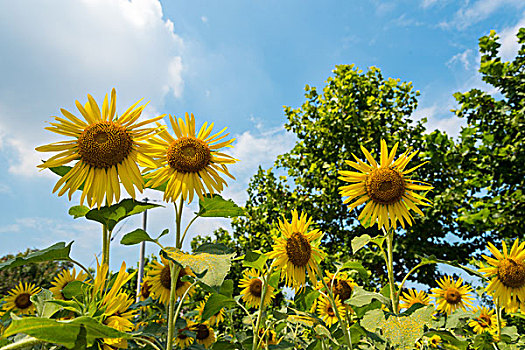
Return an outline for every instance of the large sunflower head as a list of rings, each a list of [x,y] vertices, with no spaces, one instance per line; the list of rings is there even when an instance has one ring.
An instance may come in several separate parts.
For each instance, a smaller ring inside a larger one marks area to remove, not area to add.
[[[148,272],[148,282],[149,280],[151,294],[153,298],[158,300],[165,305],[169,305],[169,298],[171,287],[171,275],[169,261],[161,256],[161,264],[157,261],[153,261],[151,267]],[[189,267],[185,267],[179,271],[179,272],[176,284],[176,298],[181,297],[191,286],[191,282],[187,281],[182,281],[182,278],[187,275],[196,276]],[[193,290],[187,292],[191,295],[195,291]]]
[[[389,153],[386,142],[382,139],[381,146],[380,164],[378,164],[372,155],[361,145],[361,149],[370,164],[366,164],[354,155],[356,162],[346,160],[347,164],[359,172],[339,170],[340,179],[353,184],[340,186],[340,194],[349,198],[343,200],[345,204],[353,201],[349,206],[350,210],[362,204],[367,203],[358,218],[362,222],[370,221],[372,225],[377,223],[379,229],[392,227],[396,228],[398,219],[404,229],[405,223],[412,225],[413,218],[410,213],[410,208],[420,215],[424,214],[416,205],[430,206],[430,201],[414,191],[428,191],[434,187],[420,181],[409,179],[407,175],[424,164],[420,164],[405,171],[408,162],[418,153],[406,151],[394,161],[395,156],[398,146],[397,142]]]
[[[146,105],[138,106],[139,101],[132,106],[120,116],[116,116],[116,90],[112,89],[110,103],[106,94],[101,109],[91,95],[88,95],[88,102],[83,105],[76,100],[76,105],[84,121],[64,109],[60,109],[65,118],[55,117],[56,122],[45,129],[72,138],[72,140],[58,142],[35,148],[39,152],[59,152],[37,167],[44,168],[49,168],[61,166],[76,161],[72,169],[58,181],[53,190],[60,196],[67,192],[70,200],[73,193],[82,186],[81,205],[86,199],[88,205],[100,207],[105,202],[111,205],[114,199],[118,202],[120,198],[120,182],[131,197],[135,198],[135,188],[142,192],[144,185],[137,162],[154,168],[156,164],[146,153],[147,145],[141,143],[159,131],[159,127],[147,128],[140,127],[163,118],[163,115],[142,122],[136,123]]]
[[[335,309],[336,308],[340,315],[344,318],[345,312],[345,306],[341,302],[338,296],[335,296],[335,305],[332,305],[331,301],[327,297],[323,296],[318,299],[317,306],[317,312],[322,320],[325,322],[328,327],[338,322],[338,320]]]
[[[184,121],[181,117],[177,121],[170,114],[169,118],[175,137],[171,136],[165,129],[156,137],[149,139],[152,155],[161,166],[146,167],[148,179],[147,186],[154,187],[167,183],[164,193],[164,200],[175,201],[179,196],[191,203],[195,193],[202,199],[205,193],[220,193],[227,184],[220,174],[236,179],[229,172],[226,165],[234,163],[238,160],[220,151],[224,147],[230,147],[235,139],[223,141],[229,134],[221,135],[226,128],[212,135],[213,124],[204,123],[197,134],[196,132],[194,115],[186,113]]]
[[[463,281],[460,277],[455,281],[451,276],[445,276],[437,282],[440,288],[431,289],[434,294],[430,295],[436,299],[436,306],[437,310],[447,314],[447,316],[459,308],[466,310],[471,308],[474,297],[470,293],[472,292],[472,288],[468,284],[463,285]]]
[[[320,241],[323,235],[323,233],[316,229],[308,231],[312,222],[311,218],[307,220],[307,216],[305,212],[299,216],[298,211],[292,210],[292,222],[283,221],[279,220],[279,225],[281,236],[277,238],[272,250],[268,255],[269,258],[275,258],[273,265],[285,273],[280,275],[286,279],[286,285],[294,287],[296,290],[304,286],[306,282],[306,273],[308,270],[309,279],[314,287],[316,284],[316,276],[319,268],[318,266],[325,254],[319,248]]]
[[[133,303],[133,299],[129,297],[126,293],[120,292],[110,299],[103,302],[104,307],[105,307],[103,324],[122,332],[128,332],[134,330],[134,325],[131,320],[133,319],[136,314],[136,310],[129,310],[129,308]],[[127,348],[127,340],[123,338],[103,338],[103,345],[105,349],[120,348]]]
[[[324,278],[324,280],[327,286],[331,287],[334,297],[337,296],[342,303],[343,303],[351,297],[354,288],[358,284],[351,278],[350,278],[346,272],[340,272],[336,274],[336,275],[328,271],[325,271],[326,275]],[[323,289],[323,284],[319,281],[317,289]]]
[[[479,316],[475,316],[472,320],[469,321],[469,326],[472,327],[475,333],[480,334],[487,332],[492,334],[496,333],[498,328],[497,323],[497,316],[494,309],[488,309],[484,307],[476,307],[471,311],[475,314],[479,314]],[[501,328],[505,327],[506,323],[504,320],[501,320]]]
[[[422,291],[418,291],[414,289],[409,289],[408,292],[403,292],[401,296],[400,297],[400,301],[402,301],[399,305],[399,309],[404,308],[408,309],[415,304],[418,304],[429,305],[430,301],[429,297],[426,292]]]
[[[208,323],[204,322],[205,323],[195,323],[187,326],[189,330],[196,333],[195,340],[197,343],[202,345],[206,348],[209,348],[216,340],[214,329],[210,327]]]
[[[502,253],[492,243],[488,242],[488,248],[494,257],[483,256],[487,261],[490,266],[480,269],[487,277],[492,278],[486,289],[500,305],[508,311],[520,307],[525,310],[524,300],[525,302],[525,242],[519,243],[519,239],[515,239],[510,251],[508,251],[506,243],[502,241]]]
[[[261,299],[263,290],[263,282],[261,278],[258,270],[252,268],[243,272],[243,277],[239,283],[239,288],[242,288],[241,292],[242,298],[248,307],[258,308],[260,304]],[[269,305],[274,297],[274,288],[268,284],[264,301],[264,306]]]
[[[80,270],[77,275],[75,268],[74,267],[72,271],[65,269],[59,273],[51,283],[54,286],[49,289],[53,294],[55,299],[62,300],[68,300],[62,293],[62,291],[70,282],[75,281],[85,281],[87,278],[87,274]]]
[[[207,295],[204,300],[199,303],[197,307],[197,309],[201,318],[201,321],[206,321],[212,326],[218,325],[220,322],[224,321],[224,316],[225,312],[224,308],[221,308],[216,314],[211,316],[208,320],[202,320],[202,316],[206,303],[209,298],[209,295]]]
[[[30,299],[31,296],[36,294],[40,292],[40,287],[35,286],[33,283],[26,283],[20,282],[17,286],[9,291],[8,294],[4,299],[5,303],[3,307],[6,311],[11,311],[17,314],[31,314],[35,313],[35,307]]]

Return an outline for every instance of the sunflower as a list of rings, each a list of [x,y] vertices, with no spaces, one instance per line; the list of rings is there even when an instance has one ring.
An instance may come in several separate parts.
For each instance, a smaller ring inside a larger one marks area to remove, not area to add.
[[[56,278],[50,283],[54,286],[49,289],[53,294],[55,299],[62,300],[69,300],[62,293],[63,289],[72,281],[85,281],[87,278],[87,274],[81,271],[80,270],[77,276],[75,268],[73,268],[72,272],[66,269],[62,270]]]
[[[433,335],[427,339],[427,344],[432,348],[440,348],[442,341],[441,337],[438,335]]]
[[[143,301],[150,297],[151,291],[151,285],[147,277],[142,282],[141,286],[140,291],[139,297],[140,301]]]
[[[488,248],[495,258],[484,255],[483,256],[491,266],[480,269],[488,278],[492,278],[486,289],[500,305],[508,311],[509,309],[516,310],[519,306],[525,313],[525,242],[519,243],[519,239],[515,239],[510,252],[508,252],[506,243],[502,241],[502,253],[492,243],[488,242]]]
[[[400,300],[404,302],[399,304],[399,309],[403,308],[408,309],[415,304],[418,304],[429,305],[430,301],[429,297],[426,292],[422,291],[417,291],[414,289],[409,289],[408,292],[403,292],[400,298]]]
[[[142,122],[136,123],[146,105],[138,106],[139,100],[119,117],[115,116],[116,106],[116,92],[114,88],[111,93],[111,100],[109,104],[107,93],[100,109],[93,97],[88,94],[88,101],[84,106],[76,100],[76,105],[85,122],[64,109],[60,110],[66,119],[55,116],[56,123],[49,123],[53,126],[44,128],[53,132],[74,138],[72,140],[58,142],[35,148],[39,152],[60,152],[38,166],[40,168],[51,168],[65,165],[73,161],[77,161],[73,168],[56,183],[53,192],[63,187],[58,193],[59,197],[69,190],[68,194],[70,200],[73,193],[83,185],[80,201],[82,205],[85,198],[90,208],[96,204],[99,209],[104,201],[110,206],[114,199],[118,202],[120,198],[120,181],[129,195],[135,199],[135,187],[142,193],[144,183],[137,165],[137,161],[146,166],[155,167],[156,163],[145,153],[149,147],[141,142],[149,138],[159,131],[159,127],[149,128],[139,128],[145,125],[161,119],[163,115]]]
[[[188,347],[194,343],[195,339],[195,338],[192,337],[187,335],[186,332],[189,331],[188,325],[186,328],[180,329],[178,330],[177,335],[175,338],[175,345],[182,349]],[[187,321],[187,325],[194,324],[193,322],[189,321]]]
[[[131,321],[136,314],[136,310],[129,310],[129,307],[133,304],[133,300],[125,292],[121,292],[112,298],[106,301],[104,304],[106,308],[104,312],[105,319],[104,319],[103,324],[122,332],[128,332],[134,330],[134,325]],[[110,350],[114,348],[127,348],[127,340],[123,338],[103,338],[103,350]]]
[[[497,323],[497,316],[494,309],[490,310],[484,307],[477,307],[472,310],[476,315],[479,311],[480,315],[469,321],[469,326],[473,328],[473,331],[477,334],[481,334],[487,332],[492,334],[496,333],[498,328]],[[501,320],[501,328],[505,327],[506,323],[504,320]]]
[[[161,256],[162,263],[155,261],[152,262],[151,268],[148,273],[148,277],[150,286],[150,290],[153,298],[168,306],[171,287],[171,276],[169,262],[168,260]],[[180,280],[187,275],[195,276],[195,275],[188,266],[180,270],[176,284],[176,298],[181,297],[191,286],[191,282]],[[191,290],[188,295],[191,295],[195,290]]]
[[[317,308],[317,312],[322,320],[326,323],[328,327],[338,322],[338,318],[337,318],[335,309],[327,297],[322,296],[318,302]],[[335,296],[335,306],[340,315],[345,315],[345,308],[338,296]]]
[[[472,306],[473,297],[470,293],[473,289],[468,285],[462,285],[463,281],[461,277],[456,281],[449,276],[446,276],[437,282],[440,288],[436,288],[432,289],[433,294],[430,295],[436,299],[437,306],[437,310],[445,313],[448,315],[455,311],[458,307],[464,310],[470,309]]]
[[[160,166],[146,167],[148,181],[146,185],[150,187],[157,187],[163,184],[168,183],[164,195],[164,201],[175,201],[181,194],[183,199],[191,203],[195,192],[201,200],[207,191],[212,194],[223,191],[223,185],[227,185],[225,180],[221,178],[220,173],[235,179],[229,172],[225,165],[235,163],[237,159],[218,151],[224,147],[232,147],[231,144],[235,139],[218,142],[230,134],[221,135],[226,128],[217,133],[210,136],[213,128],[213,124],[204,123],[196,135],[195,119],[192,113],[190,117],[186,112],[185,121],[180,117],[177,122],[170,114],[169,118],[176,138],[172,137],[165,129],[159,133],[159,137],[150,138],[149,142],[152,150],[151,154],[155,160],[159,162]]]
[[[339,272],[336,276],[328,271],[325,271],[326,275],[324,278],[325,283],[329,286],[331,286],[332,292],[335,296],[339,297],[340,301],[343,303],[351,297],[354,287],[358,285],[352,278],[348,277],[347,272]],[[318,283],[318,287],[322,286],[322,284]],[[320,287],[316,289],[321,289]]]
[[[293,286],[296,290],[304,286],[306,282],[306,270],[308,270],[309,277],[312,285],[316,286],[316,275],[319,271],[318,266],[324,255],[319,246],[323,233],[316,229],[307,231],[312,221],[311,217],[307,222],[307,217],[306,213],[301,213],[300,218],[297,211],[293,209],[291,223],[279,220],[279,225],[282,236],[276,239],[276,244],[273,245],[273,251],[266,255],[270,258],[276,258],[273,263],[274,266],[284,271],[284,277],[281,273],[281,278],[285,277],[287,286]]]
[[[265,347],[269,345],[277,345],[279,342],[275,331],[270,329],[266,329],[260,328],[258,334],[259,334],[260,344],[264,347]]]
[[[339,170],[340,179],[354,184],[339,187],[342,196],[348,196],[343,203],[348,203],[355,199],[349,206],[350,211],[361,204],[367,203],[358,218],[362,222],[370,221],[372,226],[376,221],[379,229],[383,227],[388,229],[392,226],[396,228],[398,219],[404,229],[406,220],[407,225],[412,225],[413,218],[410,213],[410,209],[423,216],[423,212],[416,205],[430,206],[431,202],[423,196],[414,192],[418,190],[427,191],[434,188],[428,184],[409,179],[407,175],[427,162],[422,163],[408,170],[404,170],[408,163],[418,152],[407,151],[394,161],[395,154],[398,147],[397,142],[389,153],[385,140],[381,140],[381,150],[380,165],[362,145],[361,149],[370,165],[365,163],[352,154],[357,162],[344,161],[350,166],[360,172],[347,171]]]
[[[209,348],[216,340],[215,334],[213,329],[205,322],[203,323],[193,323],[188,325],[189,330],[196,333],[195,339],[197,343],[202,345],[206,348]]]
[[[263,281],[259,278],[260,276],[259,271],[254,268],[243,272],[243,277],[239,283],[239,288],[242,288],[241,293],[243,301],[250,307],[258,308],[260,304],[262,293],[263,285]],[[264,298],[264,306],[269,305],[274,297],[274,288],[268,284],[266,294]]]
[[[208,323],[213,326],[218,324],[223,321],[224,321],[224,312],[225,314],[224,308],[221,308],[216,314],[211,316],[208,320]],[[199,312],[199,316],[201,317],[201,321],[205,321],[207,320],[202,320],[202,316],[204,309],[205,305],[209,298],[209,295],[205,297],[205,300],[200,302],[197,308]]]
[[[33,283],[26,283],[20,282],[17,286],[9,291],[7,296],[4,298],[5,303],[2,307],[7,311],[11,311],[11,310],[17,314],[33,314],[35,311],[35,307],[30,299],[31,296],[36,294],[40,292],[40,287],[35,286]]]

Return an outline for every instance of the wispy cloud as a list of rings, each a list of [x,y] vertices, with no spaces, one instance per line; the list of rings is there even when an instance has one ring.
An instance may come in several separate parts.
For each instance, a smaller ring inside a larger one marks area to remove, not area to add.
[[[522,0],[479,0],[472,3],[467,1],[465,5],[458,10],[453,16],[453,18],[447,21],[444,21],[439,25],[443,28],[449,28],[464,29],[488,18],[495,12],[501,8],[513,9],[513,10],[525,8],[525,2]]]
[[[520,28],[525,27],[525,12],[521,18],[515,26],[505,28],[498,33],[500,37],[500,41],[501,45],[499,53],[504,61],[509,61],[515,58],[519,48],[518,40],[516,36]]]
[[[468,49],[464,51],[455,55],[450,59],[446,62],[447,67],[452,68],[457,64],[462,64],[462,65],[465,70],[469,70],[471,67],[471,62],[472,50]]]

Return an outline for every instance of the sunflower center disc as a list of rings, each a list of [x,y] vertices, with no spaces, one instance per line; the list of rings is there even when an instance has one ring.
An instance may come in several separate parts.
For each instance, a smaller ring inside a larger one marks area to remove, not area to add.
[[[525,264],[520,261],[516,261],[510,258],[507,258],[502,261],[498,267],[498,273],[497,271],[498,278],[505,286],[513,288],[519,288],[525,285]]]
[[[30,299],[30,294],[28,293],[20,293],[16,298],[14,302],[17,308],[22,310],[28,308],[32,303]]]
[[[350,298],[352,292],[352,288],[346,281],[337,279],[334,281],[333,288],[333,293],[338,296],[342,302]]]
[[[171,288],[171,277],[170,268],[169,266],[165,266],[161,271],[160,276],[160,282],[162,286],[166,289],[170,290]]]
[[[295,232],[291,236],[287,241],[286,246],[286,252],[288,257],[292,264],[298,267],[303,267],[307,265],[311,257],[311,246],[308,240],[301,233]]]
[[[488,327],[491,326],[491,320],[490,316],[486,315],[482,315],[479,317],[480,323],[483,327],[484,326]]]
[[[78,138],[78,151],[81,159],[89,165],[96,168],[102,168],[107,169],[120,163],[129,155],[132,150],[133,142],[130,135],[124,127],[109,121],[101,121],[88,126]]]
[[[211,152],[206,143],[201,140],[191,137],[183,137],[174,141],[168,148],[166,155],[167,160],[170,167],[180,172],[189,173],[187,172],[194,173],[203,170],[211,162]]]
[[[256,278],[255,278],[250,281],[249,289],[250,293],[250,294],[256,297],[260,298],[262,294],[262,282],[260,279]]]
[[[461,302],[462,299],[461,294],[456,288],[448,288],[445,292],[444,296],[446,301],[450,304],[456,304],[460,302]]]
[[[335,315],[335,313],[332,307],[330,305],[327,309],[327,314],[332,317],[336,316]]]
[[[405,186],[403,178],[398,171],[388,168],[380,168],[372,171],[372,173],[366,178],[366,191],[370,198],[375,202],[386,205],[400,201],[405,191]]]
[[[203,340],[209,337],[210,333],[210,332],[207,326],[203,324],[198,324],[197,326],[196,339],[201,340]]]
[[[151,286],[150,287],[149,283],[145,282],[142,287],[141,292],[142,297],[146,299],[148,298],[150,294],[150,290]]]

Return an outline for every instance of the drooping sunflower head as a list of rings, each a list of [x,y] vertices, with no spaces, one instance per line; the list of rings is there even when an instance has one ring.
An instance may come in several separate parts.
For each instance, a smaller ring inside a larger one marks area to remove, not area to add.
[[[408,309],[415,304],[418,304],[429,305],[430,301],[429,297],[426,292],[422,291],[418,291],[414,289],[409,289],[408,292],[403,292],[400,298],[401,304],[400,302],[399,309],[404,308]]]
[[[189,330],[196,333],[195,341],[199,344],[203,345],[205,348],[209,348],[216,340],[214,329],[210,327],[208,323],[204,322],[205,323],[196,323],[187,326]]]
[[[63,289],[72,281],[85,281],[87,278],[87,274],[81,271],[79,271],[77,275],[75,268],[74,267],[72,271],[65,269],[59,273],[51,283],[54,286],[49,289],[53,294],[55,299],[62,300],[68,300],[62,293]]]
[[[426,163],[420,164],[405,171],[408,162],[418,153],[407,151],[394,161],[395,156],[398,146],[397,142],[389,153],[385,140],[381,140],[381,151],[380,161],[379,165],[367,149],[361,146],[361,150],[370,164],[366,164],[354,155],[355,161],[345,161],[348,165],[359,171],[357,172],[343,170],[339,171],[340,179],[353,184],[340,186],[340,192],[343,197],[348,197],[343,203],[353,202],[348,206],[350,210],[362,204],[367,203],[358,218],[362,223],[370,221],[371,225],[377,224],[379,229],[392,227],[396,228],[398,220],[404,229],[405,223],[412,226],[413,218],[409,211],[411,209],[423,216],[423,212],[416,205],[429,206],[431,201],[414,191],[430,191],[433,187],[428,184],[410,179],[407,175]]]
[[[224,308],[221,308],[217,313],[213,315],[207,320],[202,320],[202,316],[204,309],[205,305],[209,298],[209,295],[207,295],[204,300],[199,303],[197,307],[198,312],[202,322],[206,321],[212,326],[218,325],[220,322],[224,321],[224,312],[225,314]]]
[[[175,201],[179,196],[191,203],[195,193],[201,200],[206,193],[220,193],[227,184],[220,174],[236,179],[229,172],[226,165],[234,163],[239,160],[221,152],[221,148],[232,147],[233,139],[221,141],[230,134],[221,135],[226,128],[212,135],[213,124],[204,123],[197,134],[196,132],[194,115],[186,113],[185,120],[181,118],[175,119],[170,114],[169,118],[175,137],[171,136],[166,130],[159,133],[159,137],[154,137],[149,140],[153,158],[159,163],[160,167],[149,167],[145,169],[148,178],[147,187],[157,187],[165,183],[167,184],[164,194],[164,200]]]
[[[498,328],[497,323],[497,316],[494,309],[488,309],[484,307],[476,307],[471,311],[475,314],[473,319],[468,322],[469,326],[473,328],[473,331],[477,334],[481,334],[487,332],[492,334],[496,333]],[[506,323],[502,318],[501,323],[501,328],[505,327]]]
[[[296,290],[302,288],[306,283],[306,272],[308,271],[309,278],[313,286],[315,286],[320,262],[325,255],[319,248],[320,241],[323,235],[323,233],[316,229],[308,231],[309,227],[312,223],[312,219],[307,220],[307,216],[305,212],[299,216],[298,211],[292,210],[292,222],[283,221],[279,220],[279,225],[281,236],[277,238],[272,250],[268,255],[269,258],[275,258],[273,265],[282,271],[281,277],[286,279],[286,285],[294,287]]]
[[[165,305],[169,305],[169,298],[171,287],[171,272],[169,262],[168,260],[161,256],[161,264],[157,261],[153,261],[150,269],[148,272],[148,279],[150,286],[150,290],[152,298],[158,300]],[[176,298],[181,297],[191,286],[191,282],[187,281],[182,281],[182,278],[187,275],[192,276],[196,276],[188,266],[184,268],[180,269],[176,284]],[[192,290],[187,293],[190,295],[195,292]]]
[[[317,312],[322,320],[325,322],[328,327],[338,322],[338,320],[335,308],[336,308],[340,316],[344,318],[345,312],[345,306],[341,302],[338,296],[335,296],[335,305],[332,305],[331,301],[325,296],[321,296],[318,300],[317,305]]]
[[[76,100],[76,105],[84,121],[64,109],[60,109],[65,118],[55,117],[56,122],[45,129],[74,139],[58,142],[35,148],[39,152],[59,152],[37,167],[42,168],[51,168],[65,165],[71,162],[76,161],[72,169],[59,180],[53,190],[60,196],[67,192],[70,200],[74,192],[82,186],[81,205],[85,199],[90,207],[96,204],[98,208],[105,202],[111,205],[114,200],[118,202],[120,198],[120,182],[131,197],[135,199],[135,188],[142,193],[144,185],[137,163],[153,167],[157,165],[147,153],[148,147],[142,142],[160,131],[159,127],[145,128],[140,127],[161,119],[164,115],[141,122],[136,123],[146,105],[138,106],[139,101],[132,106],[120,116],[116,116],[116,90],[112,89],[110,103],[106,95],[101,109],[91,95],[88,95],[88,102],[83,105]]]
[[[488,242],[488,248],[494,257],[483,256],[487,261],[490,266],[480,269],[488,278],[492,278],[486,289],[489,294],[493,295],[494,300],[498,300],[501,306],[507,310],[523,307],[523,301],[525,301],[525,242],[519,243],[519,239],[515,239],[510,251],[508,251],[506,243],[502,241],[502,253],[492,243]]]
[[[263,289],[263,282],[257,269],[253,268],[243,272],[243,277],[239,283],[239,288],[242,288],[241,292],[242,298],[248,307],[258,308],[262,297]],[[264,300],[264,306],[268,306],[271,302],[272,298],[274,298],[274,288],[268,284]]]
[[[470,309],[474,298],[472,294],[471,295],[472,289],[468,284],[463,285],[463,281],[461,277],[456,280],[449,276],[445,276],[437,282],[440,288],[431,289],[434,294],[430,295],[436,299],[436,309],[449,315],[457,309],[460,308],[464,310]]]
[[[326,275],[324,278],[326,285],[332,288],[332,293],[339,298],[339,300],[343,303],[351,297],[354,288],[358,284],[351,278],[350,278],[346,272],[340,272],[335,275],[329,271],[325,271]],[[317,289],[323,289],[323,284],[319,281]]]
[[[17,314],[31,314],[35,313],[35,307],[30,298],[31,296],[36,294],[40,292],[40,287],[35,286],[33,283],[27,283],[19,282],[19,284],[8,292],[8,295],[4,298],[5,304],[3,307],[8,311],[11,311]]]

